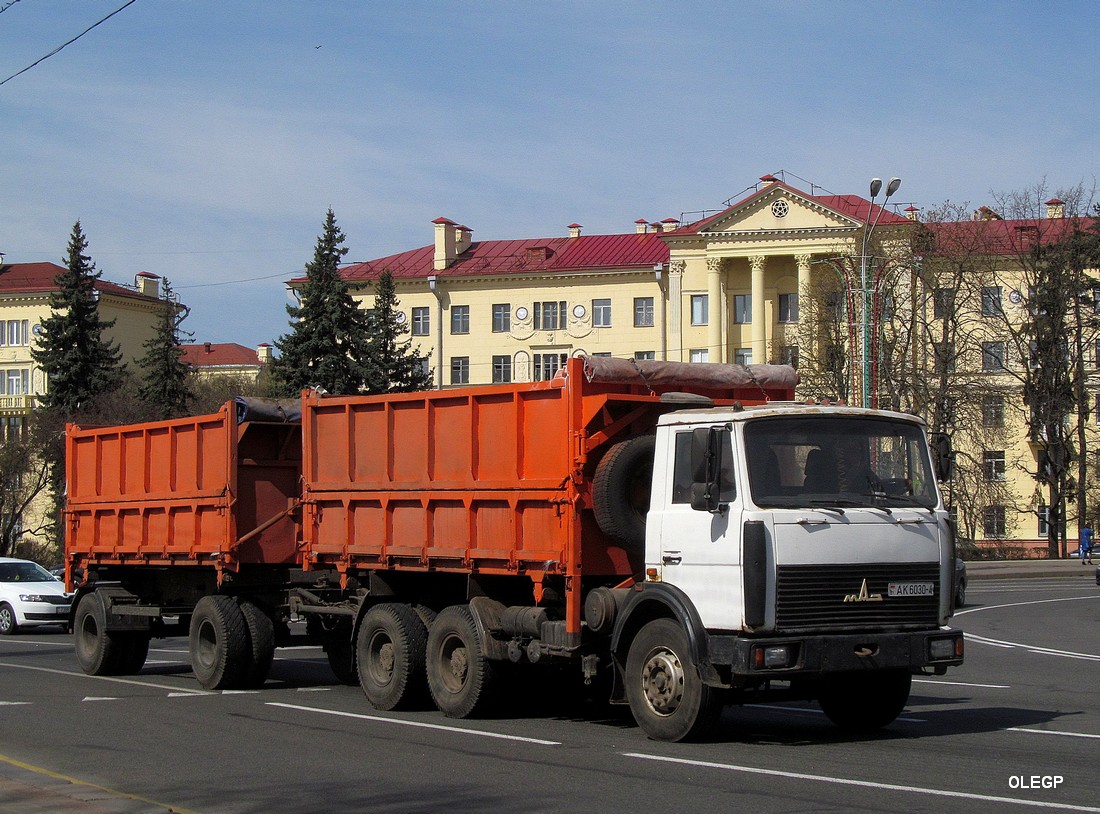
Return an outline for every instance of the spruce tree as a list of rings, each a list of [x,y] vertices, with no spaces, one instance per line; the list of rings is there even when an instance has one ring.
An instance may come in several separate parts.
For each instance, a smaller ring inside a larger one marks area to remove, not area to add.
[[[365,390],[369,393],[406,392],[430,389],[432,381],[426,358],[417,350],[412,348],[412,338],[401,339],[409,332],[408,326],[399,320],[398,301],[396,295],[396,287],[391,273],[387,270],[382,273],[376,285],[374,306],[368,316],[370,328],[369,341],[369,357]]]
[[[166,277],[163,281],[164,293],[161,311],[154,335],[142,344],[147,352],[138,362],[144,379],[139,387],[139,397],[146,404],[153,418],[166,419],[186,414],[193,396],[188,366],[182,361],[183,351],[180,345],[182,332],[181,325],[190,311],[175,298],[169,281]]]
[[[68,248],[67,268],[54,279],[57,289],[50,294],[49,304],[52,314],[42,321],[43,333],[32,353],[32,357],[46,374],[48,381],[47,393],[40,397],[41,404],[48,409],[57,409],[71,416],[82,406],[87,406],[99,396],[118,387],[124,378],[121,350],[118,344],[104,337],[104,331],[114,325],[114,321],[104,321],[99,318],[98,299],[95,284],[100,275],[90,257],[85,254],[87,243],[79,221],[74,225]]]
[[[337,225],[333,211],[328,209],[323,232],[318,238],[313,261],[305,267],[307,280],[300,290],[300,306],[287,306],[287,311],[293,321],[291,332],[274,343],[281,354],[273,360],[271,373],[276,390],[287,396],[294,396],[304,389],[319,387],[332,394],[355,394],[363,389],[368,350],[368,326],[366,314],[358,308],[339,272],[339,263],[348,250],[343,244],[345,237]]]

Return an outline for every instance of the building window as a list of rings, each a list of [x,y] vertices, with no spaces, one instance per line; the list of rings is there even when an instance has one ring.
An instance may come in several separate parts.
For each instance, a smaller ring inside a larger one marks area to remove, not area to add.
[[[1097,369],[1100,369],[1100,339],[1098,339],[1095,344],[1095,365]]]
[[[418,365],[420,373],[425,377],[431,377],[432,371],[428,358],[421,358]]]
[[[510,355],[494,355],[492,358],[492,383],[508,383],[512,382],[512,360]]]
[[[983,451],[983,475],[986,481],[1005,481],[1006,467],[1005,454],[1004,450]]]
[[[746,366],[753,363],[752,356],[752,352],[751,348],[739,348],[735,350],[734,362],[738,365]]]
[[[709,361],[709,349],[691,349],[689,352],[689,358],[691,363],[705,363]]]
[[[655,361],[655,351],[636,351],[633,358],[637,361]]]
[[[552,379],[557,372],[559,370],[566,365],[567,358],[567,354],[534,354],[533,364],[535,381],[548,381]]]
[[[534,316],[534,330],[553,331],[566,328],[566,301],[561,301],[534,302],[533,312]]]
[[[691,295],[691,324],[696,326],[707,325],[709,317],[708,299],[708,295],[704,294],[700,295]]]
[[[933,373],[937,375],[954,372],[955,366],[955,355],[953,343],[932,342],[933,366]]]
[[[451,385],[464,385],[469,384],[469,357],[452,357],[451,362]]]
[[[593,327],[600,328],[608,328],[612,326],[611,315],[611,301],[608,297],[604,299],[592,299],[592,313]]]
[[[29,320],[10,320],[4,321],[0,320],[0,346],[25,346],[29,344]]]
[[[494,304],[492,307],[492,331],[495,333],[509,332],[511,328],[510,324],[511,310],[510,304]]]
[[[752,317],[752,299],[751,295],[735,295],[734,300],[734,310],[733,319],[734,323],[743,324],[751,323]]]
[[[1041,503],[1037,509],[1037,535],[1040,537],[1047,537],[1049,533],[1049,507]]]
[[[949,288],[936,288],[933,292],[933,319],[944,319],[952,315],[954,311],[955,295],[955,289]]]
[[[1004,342],[982,342],[982,370],[988,372],[999,372],[1005,370],[1005,346]]]
[[[0,418],[0,440],[7,442],[15,442],[21,440],[24,436],[26,424],[26,417],[21,415],[11,415]]]
[[[467,305],[456,305],[451,307],[451,334],[469,334],[470,330],[470,307]]]
[[[430,309],[427,307],[412,307],[412,323],[411,332],[413,336],[428,336],[430,331]]]
[[[786,294],[779,294],[778,301],[779,310],[778,319],[779,323],[797,323],[799,320],[799,301],[797,293],[790,293]]]
[[[799,358],[799,347],[796,345],[789,345],[781,348],[781,364],[788,365],[794,368],[798,368]]]
[[[638,297],[634,299],[634,327],[654,327],[654,299],[651,297]]]
[[[982,422],[984,427],[991,428],[999,428],[1004,426],[1004,399],[1003,395],[997,394],[991,394],[982,396]]]
[[[1006,535],[1006,513],[1004,505],[992,505],[984,508],[983,513],[983,529],[984,535],[988,538],[1004,538]]]
[[[994,317],[1003,316],[1002,299],[1002,289],[1000,286],[982,287],[981,298],[981,312],[984,317]]]
[[[29,368],[5,370],[0,378],[0,395],[17,396],[29,393],[30,372]]]

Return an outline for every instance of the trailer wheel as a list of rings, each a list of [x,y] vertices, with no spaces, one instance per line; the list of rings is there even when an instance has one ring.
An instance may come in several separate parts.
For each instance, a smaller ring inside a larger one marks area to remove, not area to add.
[[[692,659],[687,635],[679,624],[669,619],[657,619],[645,625],[630,644],[627,659],[625,681],[626,696],[636,722],[651,739],[676,742],[701,737],[717,720],[721,707],[717,690],[704,684]]]
[[[866,734],[885,727],[896,719],[907,703],[911,687],[911,674],[903,670],[883,670],[874,672],[840,673],[828,676],[820,684],[818,702],[823,712],[836,726],[853,733]]]
[[[593,509],[598,526],[605,534],[640,550],[644,546],[646,515],[649,510],[653,462],[655,451],[655,435],[646,435],[625,440],[615,444],[604,454],[596,468],[593,483]]]
[[[242,680],[242,686],[248,688],[260,687],[265,683],[273,660],[275,648],[275,634],[273,620],[253,602],[242,599],[239,604],[248,632],[251,656],[250,661]]]
[[[247,624],[240,607],[232,597],[221,595],[206,595],[199,600],[193,611],[189,635],[189,645],[192,668],[201,686],[207,690],[234,688],[238,687],[251,661]]]
[[[427,631],[422,619],[413,608],[405,604],[386,603],[373,606],[363,618],[357,638],[357,663],[360,684],[369,701],[378,709],[391,710],[411,704],[424,698],[426,686],[425,668]]]
[[[465,718],[482,711],[487,705],[496,676],[494,666],[484,655],[475,622],[468,606],[447,607],[437,615],[428,635],[426,672],[430,691],[437,707],[448,717]]]
[[[93,593],[88,593],[81,598],[77,606],[74,622],[74,640],[76,657],[79,665],[86,674],[99,676],[123,674],[126,660],[127,641],[119,634],[107,632],[105,613],[100,599]]]

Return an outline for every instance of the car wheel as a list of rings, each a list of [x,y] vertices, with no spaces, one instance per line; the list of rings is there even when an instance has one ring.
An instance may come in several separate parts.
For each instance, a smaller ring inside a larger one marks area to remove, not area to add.
[[[11,635],[17,632],[18,626],[14,610],[7,602],[0,605],[0,635]]]

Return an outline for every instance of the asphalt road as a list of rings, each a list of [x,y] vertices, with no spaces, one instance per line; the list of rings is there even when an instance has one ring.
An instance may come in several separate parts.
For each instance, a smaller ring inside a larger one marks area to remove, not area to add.
[[[1040,578],[1001,577],[971,581],[967,606],[954,621],[967,632],[967,664],[944,677],[919,679],[904,715],[881,735],[856,740],[841,735],[812,704],[729,708],[716,738],[700,745],[649,742],[628,720],[574,704],[523,703],[506,717],[469,721],[448,720],[436,712],[380,713],[370,708],[358,688],[337,685],[319,649],[280,649],[268,684],[257,692],[211,693],[201,691],[186,665],[184,640],[156,640],[141,676],[97,679],[79,672],[68,635],[41,631],[0,639],[0,811],[131,814],[135,812],[464,812],[505,811],[541,812],[738,811],[1002,812],[1041,809],[1100,812],[1096,757],[1100,736],[1100,588],[1083,569]]]

